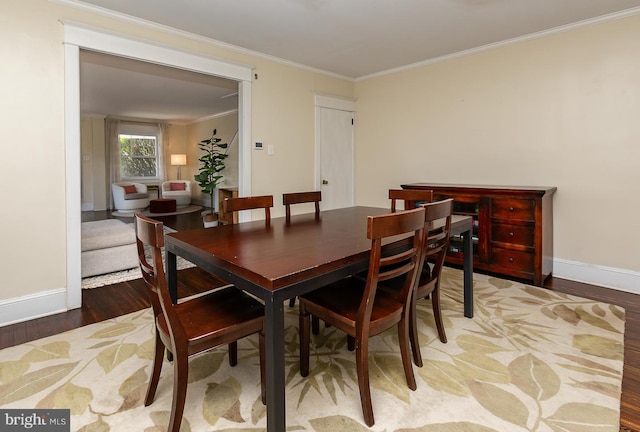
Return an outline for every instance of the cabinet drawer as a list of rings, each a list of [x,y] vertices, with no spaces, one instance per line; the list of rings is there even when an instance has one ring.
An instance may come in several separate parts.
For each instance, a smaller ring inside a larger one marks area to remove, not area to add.
[[[504,199],[493,199],[491,206],[491,217],[500,218],[526,220],[534,220],[535,200]]]
[[[492,223],[492,241],[534,247],[534,226],[515,225]]]
[[[530,253],[499,248],[492,248],[492,264],[495,266],[519,271],[532,273],[534,269],[534,254]]]

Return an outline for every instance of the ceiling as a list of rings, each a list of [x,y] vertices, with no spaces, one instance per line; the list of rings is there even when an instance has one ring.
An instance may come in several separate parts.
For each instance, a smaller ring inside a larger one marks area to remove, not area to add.
[[[163,120],[187,124],[197,120],[237,109],[237,82],[216,77],[120,57],[82,50],[80,54],[80,100],[81,114],[106,115],[135,119],[146,119]]]
[[[640,0],[267,0],[190,0],[187,4],[173,0],[62,0],[71,5],[125,15],[217,41],[232,49],[266,56],[331,73],[347,78],[356,79],[486,46],[524,37],[613,14],[640,12]],[[92,99],[94,112],[104,112],[96,100],[83,94],[85,83],[96,97],[107,98],[118,94],[120,106],[129,106],[131,113],[142,115],[146,112],[141,95],[151,103],[160,103],[161,93],[177,104],[175,109],[168,103],[160,118],[179,113],[185,118],[198,119],[187,110],[201,104],[218,107],[209,113],[227,108],[231,98],[219,99],[231,93],[229,83],[211,83],[201,76],[194,79],[193,88],[189,85],[190,77],[173,72],[167,77],[163,76],[161,67],[130,67],[126,75],[111,77],[121,65],[94,58],[82,63],[83,99]],[[124,83],[132,86],[117,93]],[[119,109],[115,100],[109,108]],[[138,103],[137,109],[130,106],[133,102]],[[155,84],[162,92],[152,90]],[[154,78],[146,79],[147,72]]]

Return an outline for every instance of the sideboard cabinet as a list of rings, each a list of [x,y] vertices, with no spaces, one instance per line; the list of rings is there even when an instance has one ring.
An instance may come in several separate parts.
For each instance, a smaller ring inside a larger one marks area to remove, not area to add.
[[[237,212],[232,214],[228,214],[224,212],[224,208],[223,203],[226,198],[238,198],[238,188],[218,188],[218,206],[219,220],[220,224],[234,224],[238,223],[238,216]]]
[[[553,271],[553,226],[552,199],[557,187],[495,186],[443,184],[435,183],[415,183],[402,185],[406,189],[424,189],[433,191],[434,200],[454,198],[454,213],[471,216],[474,220],[473,242],[474,258],[474,269],[530,280],[539,287]],[[447,262],[462,265],[462,238],[453,237],[451,241],[450,252],[447,256]]]

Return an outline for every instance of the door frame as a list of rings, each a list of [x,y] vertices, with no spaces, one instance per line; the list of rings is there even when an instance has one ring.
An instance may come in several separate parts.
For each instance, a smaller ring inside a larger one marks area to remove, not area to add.
[[[321,155],[321,146],[320,109],[325,108],[351,112],[355,119],[355,113],[356,109],[355,100],[347,98],[318,93],[314,95],[315,117],[315,190],[322,190]],[[355,140],[355,125],[352,129],[352,146],[354,164],[351,169],[352,193],[352,206],[355,202]]]
[[[82,303],[81,270],[81,185],[80,98],[80,48],[211,75],[227,78],[238,82],[238,92],[239,192],[243,195],[251,195],[251,83],[252,67],[194,54],[177,49],[170,48],[124,35],[119,35],[99,29],[63,20],[64,30],[64,91],[66,184],[65,188],[66,210],[66,269],[67,291],[66,306],[68,310],[81,307]]]

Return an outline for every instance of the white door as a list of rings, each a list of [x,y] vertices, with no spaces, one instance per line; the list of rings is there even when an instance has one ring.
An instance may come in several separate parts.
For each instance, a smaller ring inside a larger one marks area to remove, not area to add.
[[[354,156],[353,111],[348,111],[318,106],[316,106],[316,120],[317,140],[316,145],[319,164],[316,181],[322,193],[321,209],[325,210],[346,207],[354,205]]]

